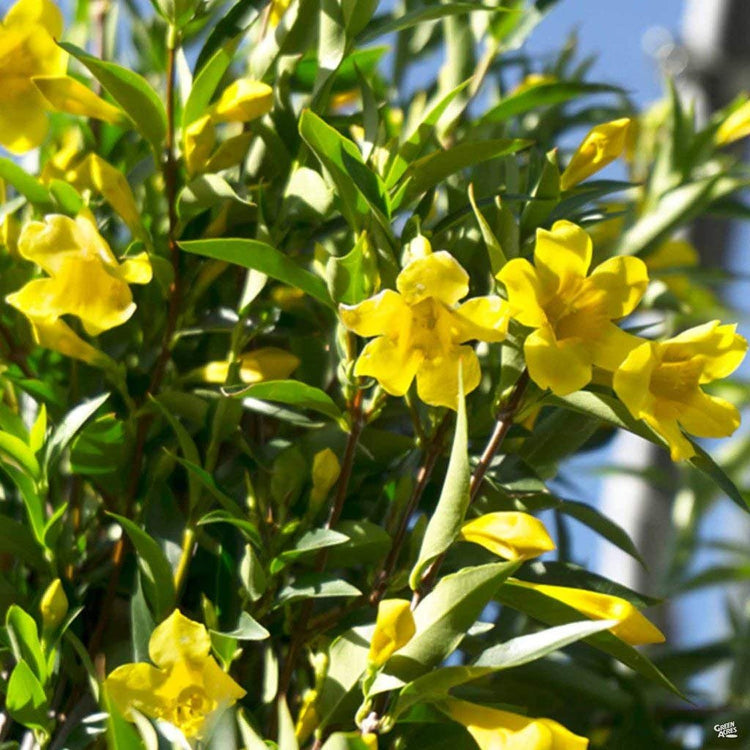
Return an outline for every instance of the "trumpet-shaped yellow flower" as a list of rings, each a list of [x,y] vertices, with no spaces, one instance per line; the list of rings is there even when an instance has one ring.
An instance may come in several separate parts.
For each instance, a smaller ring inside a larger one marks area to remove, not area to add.
[[[530,588],[559,601],[595,620],[617,620],[618,624],[609,630],[621,640],[632,645],[639,645],[664,642],[665,638],[661,631],[648,620],[633,604],[619,597],[582,589],[514,580],[514,584]]]
[[[540,520],[529,514],[521,512],[492,512],[471,520],[462,526],[459,538],[482,546],[499,556],[509,560],[526,560],[555,549],[555,546],[544,525]]]
[[[640,300],[648,284],[646,265],[639,258],[618,256],[601,263],[587,276],[592,256],[592,242],[585,230],[567,221],[557,221],[550,231],[538,229],[533,264],[525,259],[512,259],[499,271],[498,278],[506,287],[511,315],[524,325],[536,329],[525,339],[524,352],[530,376],[541,388],[549,388],[558,395],[565,395],[580,389],[591,381],[593,365],[613,371],[639,340],[618,328],[613,322],[631,313]]]
[[[201,737],[207,719],[218,709],[230,706],[245,695],[245,691],[228,675],[222,670],[210,654],[211,644],[209,634],[204,626],[187,618],[176,610],[153,631],[149,643],[149,657],[156,666],[146,663],[133,663],[118,667],[105,679],[104,688],[110,699],[127,719],[132,708],[150,717],[164,720],[176,726],[188,739]]]
[[[385,391],[395,396],[403,396],[416,376],[418,395],[425,403],[457,409],[459,361],[462,365],[464,393],[469,393],[480,384],[479,361],[472,347],[463,344],[473,339],[491,342],[502,341],[506,336],[508,321],[507,305],[499,297],[491,296],[473,298],[456,307],[458,301],[467,295],[469,276],[460,264],[447,252],[442,251],[412,260],[397,277],[398,292],[387,289],[355,306],[339,305],[341,321],[348,328],[363,337],[378,337],[366,345],[355,365],[355,375],[375,377]]]
[[[594,174],[621,156],[627,145],[627,135],[631,122],[629,118],[623,118],[595,126],[585,137],[574,154],[560,178],[560,186],[562,190],[568,190]]]
[[[688,459],[694,455],[693,447],[683,434],[681,428],[696,437],[716,438],[730,436],[740,424],[740,415],[736,407],[725,400],[705,393],[700,386],[729,375],[739,366],[747,351],[747,341],[736,333],[736,325],[720,325],[717,320],[685,331],[674,338],[661,342],[645,341],[631,351],[614,375],[613,386],[617,395],[635,417],[643,420],[669,444],[672,459],[676,461]]]
[[[251,384],[269,380],[286,379],[300,364],[300,359],[288,351],[275,347],[264,347],[259,349],[246,352],[239,356],[240,365],[239,374],[242,383]],[[226,361],[215,361],[207,364],[198,371],[200,379],[208,383],[225,384],[229,373],[230,363]]]
[[[61,318],[66,314],[78,317],[87,333],[93,336],[122,324],[130,318],[136,308],[128,283],[146,284],[151,280],[152,270],[146,253],[119,263],[89,216],[83,212],[75,220],[63,215],[48,215],[43,222],[35,221],[24,225],[17,247],[21,256],[37,264],[47,273],[48,277],[30,281],[23,288],[7,297],[7,302],[25,315],[30,322],[38,344],[93,364],[103,365],[107,360],[106,356],[82,340]]]
[[[532,718],[511,712],[495,709],[455,699],[449,698],[440,705],[441,709],[455,721],[463,725],[471,735],[481,750],[585,750],[589,744],[588,739],[574,734],[556,721],[545,718]]]
[[[407,644],[415,634],[416,627],[409,601],[397,599],[383,600],[379,603],[375,627],[371,642],[368,659],[371,666],[380,667],[397,651]]]
[[[36,76],[64,75],[67,64],[67,54],[54,42],[63,31],[63,17],[57,6],[49,0],[19,0],[8,11],[0,26],[0,81],[2,85],[2,103],[0,107],[0,144],[14,153],[22,153],[38,146],[47,134],[48,124],[46,112],[47,102],[31,80]]]
[[[721,146],[729,144],[750,135],[750,100],[745,102],[727,117],[717,130],[715,137],[715,142]]]

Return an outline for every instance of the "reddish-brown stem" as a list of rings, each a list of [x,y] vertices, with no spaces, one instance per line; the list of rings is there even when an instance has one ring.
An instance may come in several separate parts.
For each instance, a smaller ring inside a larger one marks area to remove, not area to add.
[[[381,569],[375,578],[374,586],[369,598],[370,604],[376,606],[382,598],[387,588],[389,579],[392,575],[405,540],[409,521],[417,507],[430,478],[436,462],[442,451],[443,443],[449,422],[449,414],[446,414],[438,426],[428,445],[424,461],[418,472],[415,485],[411,495],[404,509],[390,549]]]
[[[470,485],[470,498],[472,502],[478,493],[492,461],[503,442],[514,422],[515,415],[529,381],[528,371],[524,370],[516,383],[508,401],[498,414],[493,431],[472,475]],[[444,553],[433,560],[425,572],[419,586],[413,595],[411,605],[413,610],[419,603],[432,589],[435,584],[438,573],[446,555]]]

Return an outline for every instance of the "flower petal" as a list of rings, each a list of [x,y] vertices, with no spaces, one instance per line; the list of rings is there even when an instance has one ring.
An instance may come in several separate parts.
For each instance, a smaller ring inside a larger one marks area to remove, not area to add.
[[[641,259],[631,256],[619,256],[608,259],[595,268],[589,279],[589,285],[594,289],[601,292],[601,303],[610,319],[618,319],[630,314],[640,301],[648,285],[648,273],[646,265]]]
[[[463,389],[464,395],[470,393],[479,385],[481,378],[481,372],[478,358],[471,346],[462,346],[448,350],[442,355],[423,360],[416,374],[417,378],[417,393],[422,401],[433,406],[445,406],[456,411],[458,403],[458,367],[460,362],[462,367]]]
[[[590,236],[580,227],[570,221],[562,220],[555,222],[550,231],[538,228],[534,253],[534,263],[542,279],[548,284],[556,282],[558,289],[562,289],[573,280],[585,278],[591,262],[593,246]]]
[[[225,707],[234,703],[246,695],[246,691],[226,673],[222,670],[213,658],[209,657],[202,661],[202,686],[208,696],[213,699],[216,703]]]
[[[685,436],[680,428],[676,419],[659,418],[654,415],[646,413],[642,415],[643,420],[660,436],[664,439],[670,450],[670,456],[672,461],[676,462],[691,459],[695,454],[695,450],[691,443]]]
[[[38,24],[45,28],[49,35],[55,38],[59,38],[63,31],[64,21],[62,13],[55,3],[50,0],[18,0],[7,12],[3,22],[4,26]]]
[[[634,417],[641,418],[645,412],[651,408],[653,400],[649,387],[652,374],[658,363],[653,342],[645,341],[632,350],[620,365],[613,377],[613,388],[618,397],[628,409]]]
[[[687,330],[677,336],[662,343],[665,360],[670,361],[686,360],[698,356],[704,357],[704,362],[700,382],[705,383],[728,376],[738,367],[744,358],[748,347],[747,340],[736,333],[736,324],[722,325],[716,320]]]
[[[496,296],[485,296],[473,298],[459,306],[452,314],[453,321],[458,324],[458,334],[455,342],[460,343],[473,339],[490,342],[497,342],[502,341],[506,338],[509,320],[509,307],[506,301]]]
[[[567,395],[581,389],[590,382],[592,374],[591,357],[587,348],[584,344],[568,341],[558,342],[551,328],[547,326],[533,331],[527,338],[523,348],[530,377],[541,388],[548,388],[558,395]]]
[[[555,546],[542,522],[530,514],[519,512],[492,512],[469,521],[461,527],[460,538],[480,545],[501,557],[510,560],[519,560],[532,558],[548,551],[554,550]]]
[[[383,335],[371,341],[366,345],[359,357],[355,366],[355,375],[373,377],[378,381],[385,391],[394,396],[403,396],[411,384],[423,359],[423,353],[419,350],[402,347]]]
[[[149,656],[154,663],[163,668],[170,666],[181,660],[201,661],[208,656],[211,646],[210,637],[204,625],[189,619],[176,609],[172,614],[154,629],[149,642]]]
[[[724,399],[707,394],[698,388],[682,409],[678,417],[678,421],[685,431],[698,437],[707,438],[720,438],[729,436],[734,433],[739,426],[741,419],[738,409],[732,404]]]
[[[396,334],[403,325],[406,316],[411,315],[408,307],[401,296],[393,290],[386,289],[356,305],[339,304],[339,314],[345,327],[363,337],[370,337],[382,335],[391,335],[394,339]]]
[[[412,261],[402,270],[397,279],[397,287],[407,304],[412,306],[429,297],[439,300],[451,308],[469,292],[469,276],[457,260],[446,251],[440,251]]]
[[[593,363],[600,368],[613,372],[617,370],[631,352],[643,343],[644,339],[624,331],[614,324],[610,323],[605,328],[603,332],[595,342],[592,348],[593,358]]]
[[[6,93],[5,100],[0,108],[0,144],[14,154],[24,153],[40,145],[46,136],[49,126],[43,97],[28,80],[28,85],[16,85],[16,82],[4,82],[3,85],[11,88],[11,92]]]
[[[524,581],[515,581],[515,583],[535,590],[549,597],[557,600],[596,620],[619,620],[618,624],[610,629],[612,633],[631,645],[638,645],[664,642],[664,635],[645,616],[628,601],[619,597],[583,589],[552,585],[532,583]]]
[[[32,78],[33,83],[42,94],[45,99],[54,110],[116,124],[124,121],[124,116],[120,109],[101,98],[89,88],[72,77],[64,75],[54,76],[36,76]]]
[[[416,627],[409,600],[390,599],[381,601],[378,606],[377,616],[374,630],[371,641],[368,658],[369,663],[376,667],[380,667],[397,651],[409,642],[416,632]]]
[[[160,692],[166,681],[166,674],[152,665],[145,663],[134,663],[117,667],[104,681],[103,688],[110,699],[125,718],[129,718],[131,707],[151,717],[157,717],[163,714],[167,707],[167,702],[161,697]]]
[[[515,258],[506,263],[497,275],[498,279],[504,284],[513,316],[523,325],[531,327],[539,327],[547,324],[547,317],[542,306],[544,295],[542,283],[536,270],[532,264],[525,259]]]

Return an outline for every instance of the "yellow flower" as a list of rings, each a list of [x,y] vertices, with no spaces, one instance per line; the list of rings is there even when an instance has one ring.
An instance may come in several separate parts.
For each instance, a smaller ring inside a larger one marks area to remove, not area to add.
[[[275,347],[264,347],[259,349],[246,352],[239,356],[240,368],[239,373],[240,379],[243,383],[250,384],[271,380],[286,379],[300,364],[300,359],[288,351]],[[228,376],[230,365],[229,361],[215,361],[209,363],[198,371],[200,379],[207,383],[225,384]]]
[[[46,112],[47,102],[31,80],[36,76],[64,74],[67,66],[67,54],[56,44],[55,39],[61,36],[63,28],[63,17],[57,6],[49,0],[19,0],[8,11],[0,26],[0,80],[2,84],[2,104],[0,108],[0,144],[13,153],[22,153],[38,146],[47,134],[48,124]]]
[[[42,617],[43,629],[46,633],[52,631],[60,625],[64,619],[69,609],[69,603],[65,593],[60,579],[57,578],[52,581],[43,594],[40,604],[40,612]]]
[[[621,155],[627,146],[627,133],[631,122],[629,118],[623,118],[595,126],[585,137],[574,154],[565,170],[561,175],[560,186],[562,190],[568,190],[602,169]]]
[[[727,117],[717,130],[715,137],[716,144],[721,146],[726,145],[750,135],[750,100],[744,103]]]
[[[206,721],[215,710],[232,705],[246,693],[230,676],[224,673],[210,654],[211,645],[210,636],[204,626],[187,618],[177,610],[154,629],[149,642],[149,657],[156,666],[146,663],[132,663],[118,667],[105,679],[104,688],[108,696],[126,718],[130,718],[130,710],[134,709],[150,717],[165,720],[180,729],[186,738],[200,738]]]
[[[618,624],[609,630],[621,640],[632,645],[639,645],[664,642],[665,636],[645,616],[628,601],[616,596],[575,588],[543,584],[530,583],[525,581],[513,580],[514,584],[530,588],[559,601],[595,620],[617,620]]]
[[[685,298],[691,286],[690,279],[684,274],[670,272],[676,269],[695,267],[699,265],[700,259],[697,249],[689,242],[681,239],[671,239],[661,244],[644,259],[648,270],[656,272],[655,276],[660,276],[660,272],[665,272],[661,279],[667,288],[679,299]]]
[[[262,116],[271,110],[273,103],[273,89],[265,83],[248,78],[241,78],[230,84],[222,93],[218,100],[213,106],[211,112],[211,118],[216,122],[248,122]]]
[[[464,523],[460,533],[460,539],[481,545],[497,555],[509,560],[519,560],[530,559],[548,551],[554,550],[555,546],[544,525],[540,520],[526,513],[518,512],[492,512]]]
[[[736,325],[720,325],[717,320],[685,331],[674,338],[661,342],[645,341],[631,351],[615,373],[613,383],[616,394],[636,418],[642,419],[669,444],[672,459],[676,461],[688,459],[694,455],[694,449],[680,429],[698,437],[715,438],[730,436],[740,424],[740,415],[736,407],[725,400],[705,393],[700,386],[729,375],[739,366],[747,350],[747,341],[736,333]]]
[[[313,487],[311,493],[311,502],[314,507],[323,502],[332,488],[336,483],[341,471],[341,465],[335,453],[330,448],[326,448],[316,453],[313,459],[312,474],[312,479]]]
[[[639,258],[619,256],[605,260],[587,277],[592,255],[592,241],[583,229],[567,221],[557,221],[550,231],[537,229],[533,266],[527,259],[514,258],[499,271],[498,278],[506,287],[511,315],[524,325],[536,329],[525,339],[524,352],[530,376],[541,388],[549,388],[558,395],[566,395],[583,387],[591,381],[593,365],[613,371],[639,339],[625,333],[612,322],[631,313],[640,300],[648,284],[646,266]]]
[[[107,357],[81,339],[61,318],[65,315],[74,315],[80,319],[86,332],[93,336],[122,324],[130,318],[136,308],[128,283],[146,284],[151,280],[152,271],[148,256],[144,253],[119,263],[87,213],[81,213],[75,220],[63,215],[50,215],[42,222],[34,221],[25,225],[19,238],[18,249],[21,256],[39,265],[50,276],[29,281],[22,289],[8,296],[5,300],[29,318],[37,344],[93,364],[104,365],[109,361]]]
[[[355,375],[375,377],[387,393],[396,396],[404,396],[416,375],[418,396],[426,403],[456,409],[457,403],[459,361],[462,365],[464,393],[469,393],[480,384],[479,361],[472,347],[460,345],[474,339],[491,342],[502,341],[507,333],[508,316],[507,305],[497,296],[473,298],[456,307],[457,302],[467,295],[469,276],[460,264],[447,252],[442,251],[412,260],[397,277],[398,292],[386,290],[354,306],[339,305],[341,321],[348,328],[363,337],[378,337],[366,345],[355,365]]]
[[[545,718],[532,718],[514,713],[491,708],[456,699],[449,698],[440,705],[441,709],[455,721],[463,725],[471,735],[481,750],[585,750],[588,746],[588,739],[574,734],[556,721]]]
[[[397,651],[407,644],[415,634],[416,627],[409,601],[397,599],[387,599],[379,603],[375,627],[371,642],[368,659],[369,663],[375,667],[381,667]]]

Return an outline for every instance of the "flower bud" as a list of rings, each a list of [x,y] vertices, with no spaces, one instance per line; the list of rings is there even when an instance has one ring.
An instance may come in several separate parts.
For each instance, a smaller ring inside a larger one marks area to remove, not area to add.
[[[42,618],[43,630],[45,632],[53,631],[62,623],[68,611],[69,604],[60,579],[56,578],[49,584],[42,597],[40,604],[40,610]]]
[[[215,122],[248,122],[258,118],[270,111],[273,103],[273,90],[267,84],[247,78],[241,78],[230,84],[224,91],[214,106],[211,115]]]
[[[313,457],[312,478],[313,486],[310,497],[311,505],[316,509],[326,498],[331,489],[337,481],[341,471],[341,465],[336,455],[329,447],[319,452]]]
[[[523,560],[532,558],[548,551],[554,550],[555,546],[544,525],[540,520],[528,514],[520,512],[496,512],[483,515],[464,524],[459,537],[465,541],[479,544],[499,556],[509,560]]]
[[[586,136],[571,159],[560,180],[560,187],[563,191],[568,190],[602,169],[610,163],[620,157],[627,144],[627,134],[631,122],[629,118],[623,118],[595,126]]]
[[[382,600],[379,604],[374,633],[372,637],[368,660],[372,667],[380,667],[397,651],[409,642],[416,632],[416,627],[409,601],[397,599]]]

